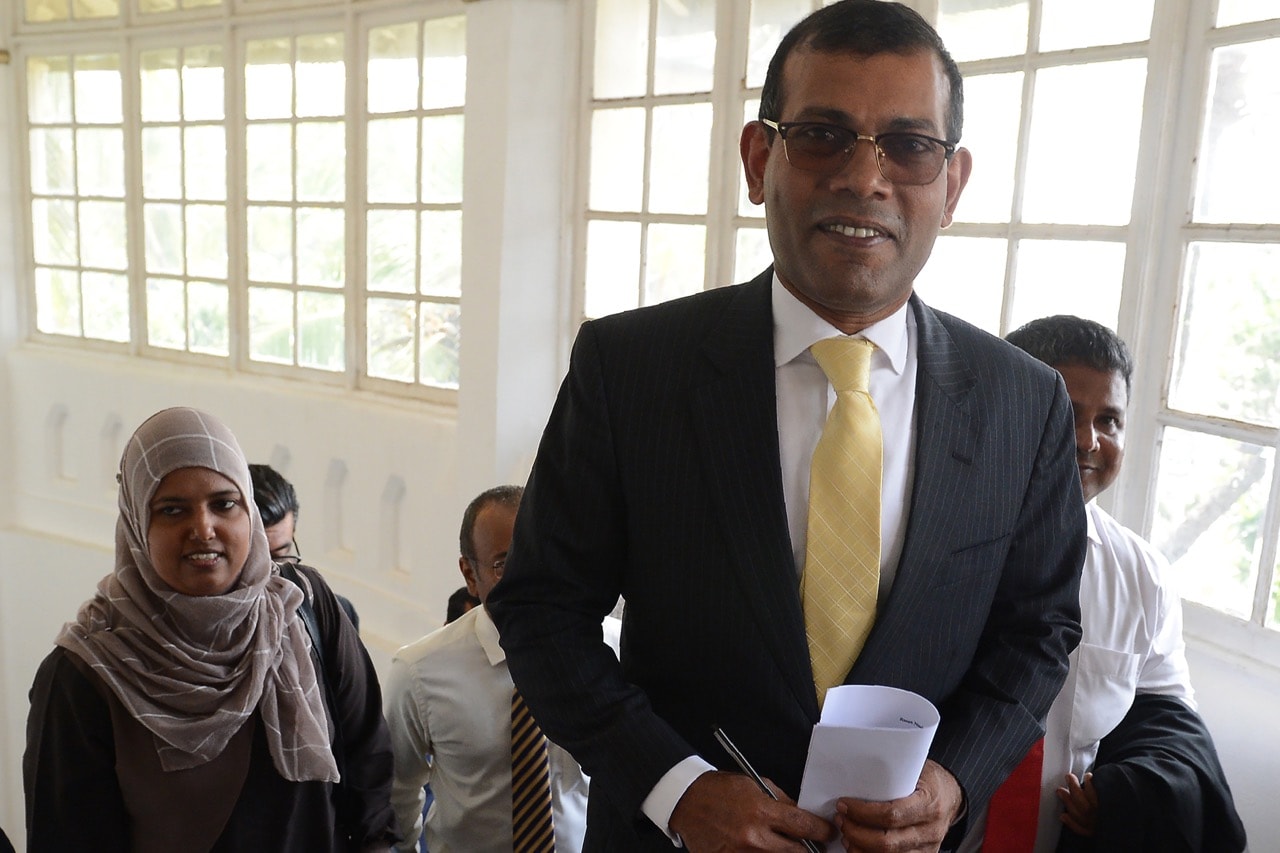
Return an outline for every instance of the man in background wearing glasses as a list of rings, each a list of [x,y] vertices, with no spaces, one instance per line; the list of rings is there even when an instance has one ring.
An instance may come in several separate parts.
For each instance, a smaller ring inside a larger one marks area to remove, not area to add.
[[[569,749],[593,778],[585,850],[739,849],[799,850],[798,839],[841,839],[854,850],[936,850],[961,838],[966,806],[982,805],[1042,733],[1041,719],[1061,685],[1080,630],[1077,592],[1085,539],[1084,513],[1074,462],[1070,403],[1056,374],[997,339],[921,303],[912,290],[940,228],[949,226],[972,163],[961,147],[962,89],[959,73],[933,29],[906,6],[875,0],[843,0],[812,14],[783,38],[765,79],[759,117],[742,130],[741,151],[750,199],[764,205],[774,265],[752,282],[584,324],[529,481],[505,576],[489,599],[514,679],[548,735]],[[914,794],[890,803],[840,799],[833,825],[793,806],[825,684],[810,656],[817,632],[804,591],[821,561],[806,544],[832,535],[843,546],[872,547],[869,632],[834,682],[882,684],[917,691],[937,705],[942,718]],[[811,464],[835,394],[810,345],[853,335],[872,342],[868,392],[878,420],[879,523],[855,538],[842,523],[814,533],[810,486],[830,466]],[[783,797],[775,803],[739,773],[712,737],[719,726]],[[598,623],[620,593],[626,598],[621,665],[600,640]]]

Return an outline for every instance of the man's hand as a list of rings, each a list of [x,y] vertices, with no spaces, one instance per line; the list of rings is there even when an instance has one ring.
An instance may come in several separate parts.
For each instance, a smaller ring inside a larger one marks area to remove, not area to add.
[[[694,853],[719,853],[723,851],[790,851],[804,853],[799,838],[823,842],[833,837],[834,827],[817,816],[797,808],[787,795],[769,783],[780,801],[776,802],[761,792],[754,782],[740,774],[712,770],[699,776],[678,801],[670,819],[670,829],[680,835],[686,848]]]
[[[924,765],[915,791],[907,797],[887,802],[874,802],[844,797],[837,801],[837,823],[845,849],[851,851],[937,851],[951,826],[959,815],[964,800],[961,788],[951,773],[930,759]]]
[[[1082,782],[1072,773],[1067,773],[1066,778],[1066,786],[1057,789],[1057,795],[1064,805],[1066,810],[1059,818],[1065,826],[1077,834],[1086,837],[1092,837],[1095,831],[1099,805],[1097,792],[1092,783],[1092,773],[1085,773]]]

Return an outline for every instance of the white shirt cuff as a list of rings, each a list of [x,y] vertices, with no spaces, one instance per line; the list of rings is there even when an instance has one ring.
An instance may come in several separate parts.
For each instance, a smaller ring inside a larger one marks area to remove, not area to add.
[[[682,847],[683,843],[679,835],[672,832],[669,826],[671,816],[679,800],[698,777],[716,768],[698,755],[691,755],[676,764],[660,779],[641,805],[641,810],[672,842],[675,847]]]

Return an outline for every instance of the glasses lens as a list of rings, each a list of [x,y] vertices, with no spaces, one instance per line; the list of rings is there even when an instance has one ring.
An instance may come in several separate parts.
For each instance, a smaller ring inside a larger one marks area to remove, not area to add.
[[[855,134],[833,125],[801,123],[790,126],[784,141],[789,162],[798,169],[821,172],[832,171],[840,168],[848,158],[848,153],[855,140]]]
[[[946,151],[944,147],[927,137],[909,133],[888,133],[877,136],[877,144],[883,155],[880,159],[880,167],[885,177],[893,183],[912,185],[930,184],[939,174],[945,161]]]

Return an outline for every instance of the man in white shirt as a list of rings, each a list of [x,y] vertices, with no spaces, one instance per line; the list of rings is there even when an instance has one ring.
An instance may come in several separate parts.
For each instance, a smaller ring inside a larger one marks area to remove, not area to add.
[[[510,853],[513,848],[512,801],[512,683],[496,629],[483,605],[397,652],[387,684],[385,708],[396,763],[392,802],[405,839],[398,849],[404,853],[415,850],[423,830],[424,785],[429,783],[435,799],[425,818],[426,841],[431,853]],[[502,574],[523,489],[518,486],[501,486],[483,492],[466,508],[461,529],[459,566],[471,593],[484,602]],[[550,741],[547,746],[556,852],[567,853],[581,849],[589,781],[571,755]],[[606,642],[617,648],[617,620],[605,625]]]
[[[1167,560],[1148,543],[1097,506],[1095,498],[1115,481],[1124,457],[1126,412],[1134,363],[1126,345],[1112,330],[1087,319],[1061,315],[1034,320],[1009,334],[1007,340],[1057,370],[1064,379],[1074,412],[1078,469],[1087,512],[1088,546],[1080,585],[1082,639],[1072,656],[1067,680],[1047,716],[1035,850],[1040,853],[1079,841],[1087,849],[1126,849],[1100,821],[1108,811],[1110,822],[1123,828],[1128,845],[1135,843],[1133,832],[1148,820],[1176,823],[1173,814],[1184,807],[1200,811],[1202,788],[1216,791],[1229,807],[1230,794],[1220,773],[1207,731],[1196,732],[1215,780],[1192,782],[1188,800],[1159,800],[1170,780],[1154,780],[1132,765],[1124,775],[1124,785],[1138,789],[1141,805],[1134,809],[1124,792],[1095,785],[1094,770],[1103,740],[1124,721],[1130,748],[1143,726],[1160,728],[1161,746],[1169,756],[1186,746],[1188,734],[1172,731],[1164,719],[1169,715],[1200,729],[1185,655],[1181,605]],[[1178,849],[1238,850],[1229,839],[1205,846],[1182,836]],[[978,850],[982,833],[975,830],[962,850]],[[1147,834],[1138,849],[1174,849],[1155,844]]]

